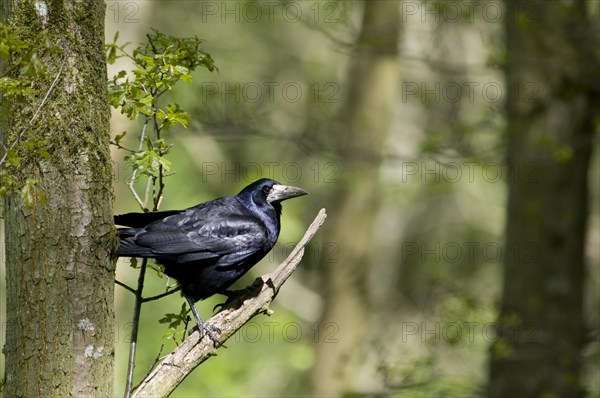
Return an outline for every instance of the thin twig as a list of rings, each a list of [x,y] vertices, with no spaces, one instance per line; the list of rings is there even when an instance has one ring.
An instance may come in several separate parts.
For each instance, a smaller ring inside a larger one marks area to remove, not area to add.
[[[142,151],[145,138],[146,132],[147,127],[150,120],[150,117],[146,116],[142,129],[140,137],[140,143],[138,149],[138,151]]]
[[[62,62],[59,70],[56,76],[51,84],[42,101],[34,113],[31,118],[15,140],[8,148],[0,161],[0,168],[4,164],[8,155],[8,152],[14,148],[24,135],[31,127],[33,123],[38,116],[41,110],[46,103],[50,95],[54,89],[62,73],[64,67],[67,59],[66,55]]]
[[[164,89],[160,91],[156,94],[156,98],[158,98],[168,91],[170,90],[167,88]],[[181,79],[177,79],[178,82]]]
[[[179,287],[155,296],[144,298],[142,294],[147,263],[147,258],[143,259],[138,280],[138,286],[135,292],[135,304],[133,318],[133,325],[126,385],[125,398],[129,398],[133,390],[133,378],[134,372],[137,341],[141,308],[143,303],[155,300],[172,294],[180,289]],[[164,189],[164,185],[163,181],[164,173],[163,166],[159,164],[159,173],[158,178],[159,188],[157,193],[155,190],[157,176],[151,176],[147,178],[143,201],[135,189],[134,184],[138,176],[138,169],[134,170],[130,179],[128,185],[136,200],[144,212],[149,212],[148,204],[152,202],[152,211],[158,211],[162,198],[162,193]],[[152,88],[149,93],[153,96],[154,103],[152,116],[146,116],[144,122],[140,137],[138,152],[142,151],[145,145],[150,149],[154,149],[153,144],[154,140],[160,140],[161,126],[159,126],[157,118],[158,112],[158,97],[166,91],[157,93],[157,88]],[[148,125],[153,120],[154,132],[154,137],[151,139],[146,139]],[[156,50],[150,36],[148,34],[149,42],[155,53]],[[163,151],[159,149],[159,156],[163,155]]]
[[[129,398],[133,390],[133,380],[135,365],[135,360],[141,308],[143,303],[161,298],[169,295],[180,289],[178,288],[153,297],[143,298],[142,293],[147,264],[147,258],[143,258],[142,264],[138,281],[138,286],[135,292],[135,302],[133,318],[133,324],[127,377],[126,384],[125,398]],[[164,188],[163,179],[163,170],[162,165],[159,165],[159,180],[160,188],[158,194],[154,193],[154,188],[157,178],[153,176],[147,179],[146,189],[143,203],[134,188],[134,183],[137,176],[137,170],[135,170],[128,184],[136,199],[144,211],[148,211],[148,203],[150,203],[150,196],[152,196],[152,211],[157,211],[161,201],[162,192]],[[155,99],[154,108],[152,117],[146,116],[140,138],[139,151],[143,150],[146,139],[146,130],[151,120],[153,120],[155,137],[160,140],[160,129],[157,121],[158,105],[157,103],[156,92],[151,92]],[[162,157],[162,152],[158,154]]]
[[[153,207],[153,211],[157,211],[162,200],[162,194],[164,189],[163,174],[164,172],[162,164],[159,164],[158,189],[154,196]],[[153,117],[156,140],[159,141],[161,137],[161,128],[158,123],[157,117],[158,111],[158,97],[154,91],[155,99],[153,113]],[[159,151],[158,155],[162,157],[163,153],[161,149],[159,143]],[[155,180],[153,180],[153,187],[154,189]]]
[[[144,204],[144,203],[135,190],[133,182],[128,182],[127,185],[132,193],[139,206],[140,206],[145,213],[147,210]],[[134,174],[136,174],[137,170],[134,170]]]
[[[158,191],[154,198],[154,210],[152,211],[158,211],[161,201],[162,203],[162,199],[163,191],[165,186],[163,181],[163,177],[164,171],[162,165],[159,165]],[[159,155],[162,156],[162,153]]]
[[[135,199],[143,211],[146,212],[148,211],[146,204],[142,200],[135,189],[134,184],[137,178],[138,169],[134,169],[132,175],[130,179],[127,183],[127,185],[134,196]],[[147,116],[145,119],[142,129],[140,137],[140,143],[138,147],[138,152],[142,151],[143,147],[147,128],[150,118]]]
[[[155,177],[153,176],[147,179],[147,180],[144,198],[144,208],[147,212],[150,195],[153,193],[154,181]]]
[[[168,296],[181,290],[181,286],[178,286],[165,292],[160,294],[141,299],[142,303],[158,300],[159,299]],[[128,291],[136,295],[137,291],[124,283],[119,281],[120,280],[115,279],[115,284],[116,284],[122,287]]]
[[[148,370],[145,376],[144,377],[133,389],[136,390],[147,376],[151,373],[155,366],[159,363],[161,359],[161,355],[164,348],[164,343],[162,343],[158,353],[152,365]]]
[[[164,293],[153,296],[147,297],[148,298],[143,298],[142,301],[144,303],[160,299],[161,298],[168,296],[181,290],[180,286],[177,287],[172,289],[165,292]]]
[[[130,149],[125,147],[113,140],[110,140],[109,142],[110,144],[115,146],[119,149],[125,150],[127,152],[132,153],[136,153],[136,151]]]
[[[136,294],[136,290],[121,282],[116,279],[115,280],[115,284],[116,284],[124,288],[128,291],[134,294]]]
[[[241,327],[257,314],[265,311],[283,284],[298,266],[303,255],[305,247],[326,219],[325,209],[322,209],[307,230],[304,236],[286,259],[276,269],[273,273],[265,275],[257,279],[257,283],[244,295],[239,297],[231,303],[225,305],[222,310],[211,318],[207,323],[211,326],[221,330],[219,341],[215,343],[208,335],[201,336],[197,330],[193,333],[169,355],[164,358],[142,382],[132,397],[166,397],[199,365],[212,356],[216,355],[217,349]]]
[[[135,300],[133,318],[130,347],[128,368],[125,394],[125,398],[130,398],[133,390],[133,380],[135,364],[135,359],[137,344],[141,307],[143,300],[142,295],[144,284],[144,280],[147,267],[147,258],[144,258],[141,263],[140,272],[138,279],[138,285],[135,294]]]

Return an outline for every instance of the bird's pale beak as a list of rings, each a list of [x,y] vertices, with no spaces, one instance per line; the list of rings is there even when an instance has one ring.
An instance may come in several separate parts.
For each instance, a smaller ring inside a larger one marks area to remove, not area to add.
[[[267,200],[269,203],[278,202],[292,198],[305,195],[309,193],[305,190],[297,187],[278,184],[275,184],[267,196]]]

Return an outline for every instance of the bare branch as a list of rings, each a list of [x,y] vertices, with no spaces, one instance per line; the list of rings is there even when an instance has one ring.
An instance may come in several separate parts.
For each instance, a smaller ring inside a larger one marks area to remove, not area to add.
[[[136,201],[141,208],[142,210],[146,211],[147,209],[144,203],[140,197],[135,189],[134,184],[134,180],[136,173],[137,175],[137,170],[134,170],[133,174],[134,176],[127,184],[128,187],[132,193]]]
[[[220,340],[216,345],[207,334],[201,338],[198,331],[193,333],[170,354],[163,359],[146,377],[135,392],[132,397],[168,397],[180,383],[199,365],[212,356],[216,355],[217,347],[221,345],[248,321],[256,315],[267,310],[280,288],[297,267],[303,256],[305,247],[326,219],[325,209],[321,209],[301,240],[290,254],[276,269],[273,273],[264,275],[256,280],[245,295],[225,305],[222,310],[206,322],[211,326],[220,329]]]
[[[120,282],[119,280],[115,279],[115,284],[116,284],[124,288],[128,291],[134,294],[136,294],[136,290],[130,287],[124,283]]]
[[[170,295],[181,290],[180,286],[173,288],[164,292],[164,293],[149,297],[143,298],[142,301],[143,303],[151,301],[154,301],[159,299]]]
[[[136,201],[144,212],[148,211],[147,206],[147,197],[145,203],[141,198],[135,189],[134,184],[137,178],[138,169],[134,168],[132,175],[130,179],[127,183],[127,185],[132,193]],[[140,141],[138,149],[138,152],[141,152],[143,150],[144,142],[146,134],[146,131],[150,118],[147,116],[144,121],[144,125],[143,125],[140,137]]]
[[[128,368],[126,384],[125,397],[129,398],[133,390],[133,380],[135,364],[135,355],[137,348],[140,314],[143,301],[142,295],[146,270],[147,270],[148,258],[143,258],[140,268],[140,272],[138,278],[138,285],[135,291],[135,299],[133,316],[130,349]]]

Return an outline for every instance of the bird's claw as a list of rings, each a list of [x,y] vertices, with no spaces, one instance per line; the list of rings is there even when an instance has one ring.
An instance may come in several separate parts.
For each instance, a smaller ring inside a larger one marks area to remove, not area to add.
[[[238,290],[225,290],[218,293],[227,297],[226,301],[222,303],[216,304],[213,308],[213,313],[218,309],[220,310],[229,305],[233,303],[241,296],[245,295],[251,290],[251,286]]]
[[[204,337],[204,334],[208,335],[211,340],[216,344],[220,344],[220,340],[218,336],[221,332],[221,331],[222,330],[215,326],[204,323],[202,326],[203,332],[202,337]]]
[[[220,340],[218,335],[221,333],[221,329],[217,327],[204,322],[201,323],[203,324],[194,326],[190,331],[190,334],[196,331],[200,331],[200,340],[207,334],[211,340],[216,344],[220,344]]]
[[[222,303],[218,304],[213,307],[213,313],[218,309],[222,309],[227,306],[234,303],[238,299],[241,297],[253,294],[262,286],[263,282],[262,278],[257,278],[253,283],[245,288],[237,290],[225,290],[218,292],[218,293],[227,297],[226,301]]]

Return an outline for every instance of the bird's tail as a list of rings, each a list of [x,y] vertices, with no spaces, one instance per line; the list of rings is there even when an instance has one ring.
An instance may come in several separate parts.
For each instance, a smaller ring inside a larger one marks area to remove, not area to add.
[[[119,228],[118,231],[120,239],[120,245],[117,252],[117,256],[122,257],[152,257],[153,255],[149,248],[136,245],[134,239],[136,234],[142,230],[141,228]]]

